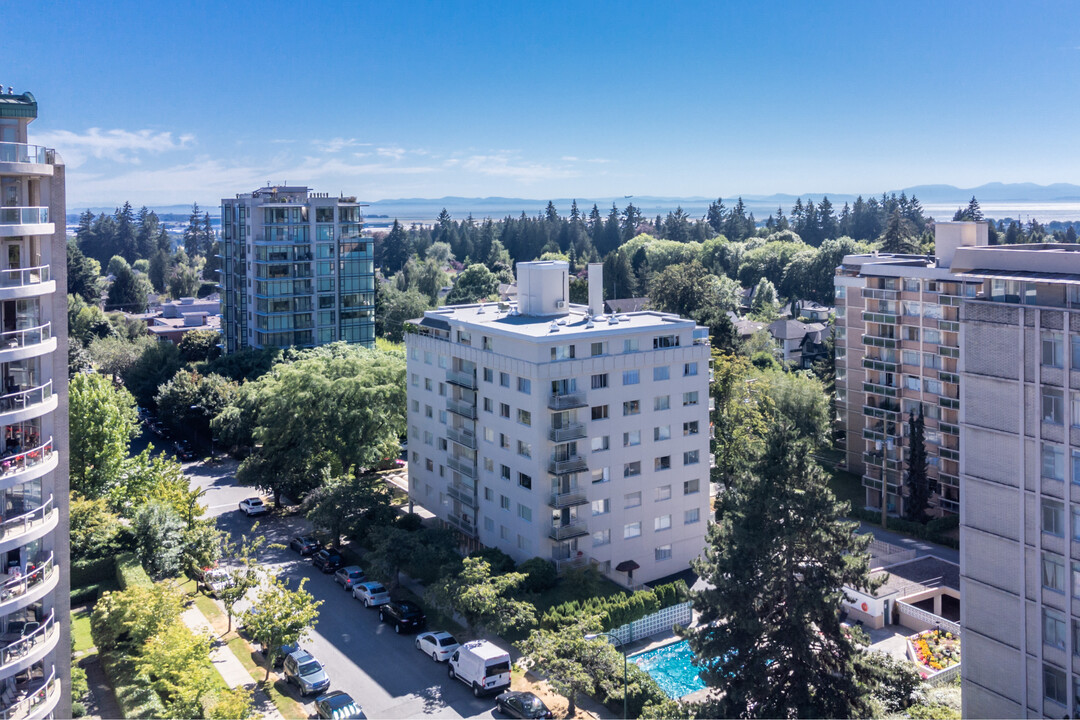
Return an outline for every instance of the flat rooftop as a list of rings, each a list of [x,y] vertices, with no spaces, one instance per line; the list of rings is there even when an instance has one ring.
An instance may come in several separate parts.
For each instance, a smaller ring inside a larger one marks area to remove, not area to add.
[[[872,574],[873,580],[887,576],[883,585],[876,591],[875,596],[881,598],[893,595],[905,596],[935,588],[946,587],[959,592],[959,566],[935,556],[926,556],[902,562],[882,569]]]

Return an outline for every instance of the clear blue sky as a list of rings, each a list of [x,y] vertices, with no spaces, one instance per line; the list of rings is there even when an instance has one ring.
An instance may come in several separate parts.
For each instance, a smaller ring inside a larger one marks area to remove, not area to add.
[[[41,108],[32,136],[60,150],[69,163],[68,204],[216,203],[220,197],[283,181],[368,199],[454,195],[535,197],[870,192],[932,182],[968,187],[987,182],[1079,182],[1080,2],[1006,2],[508,2],[136,2],[29,2],[4,4],[1,82],[36,94]]]

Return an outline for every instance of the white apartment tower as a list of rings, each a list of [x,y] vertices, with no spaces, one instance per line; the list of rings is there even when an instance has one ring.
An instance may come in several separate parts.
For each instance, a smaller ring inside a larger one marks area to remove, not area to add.
[[[327,194],[310,192],[307,187],[271,186],[222,200],[222,263],[219,286],[222,292],[224,345],[227,353],[243,348],[286,347],[309,347],[340,341],[374,346],[374,275],[372,239],[362,237],[363,217],[355,197],[332,197]]]
[[[709,513],[709,360],[708,330],[678,316],[650,311],[603,316],[599,265],[590,265],[590,306],[569,304],[569,269],[566,262],[518,263],[518,302],[449,306],[430,311],[407,327],[409,497],[461,532],[471,547],[498,547],[519,562],[537,556],[553,560],[561,570],[591,563],[622,584],[645,583],[683,570],[703,551]]]
[[[4,385],[0,398],[0,560],[4,574],[0,586],[0,716],[10,718],[71,717],[68,682],[70,678],[68,471],[65,174],[63,161],[54,150],[28,144],[27,127],[37,116],[37,102],[31,93],[14,94],[0,90],[0,328],[0,376]]]

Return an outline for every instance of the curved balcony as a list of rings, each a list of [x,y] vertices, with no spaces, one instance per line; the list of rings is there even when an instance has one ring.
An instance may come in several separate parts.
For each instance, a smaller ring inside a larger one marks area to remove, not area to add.
[[[0,522],[0,552],[4,552],[43,536],[55,528],[58,523],[59,511],[54,505],[52,494],[43,505],[27,512]]]
[[[53,352],[56,348],[56,341],[51,332],[51,322],[35,327],[0,333],[0,362],[12,362]]]
[[[0,423],[11,424],[34,418],[55,410],[57,405],[57,398],[52,391],[52,381],[50,380],[43,385],[0,396]]]
[[[51,437],[44,443],[20,453],[0,458],[0,491],[8,489],[24,482],[39,478],[56,467],[58,463],[58,455],[54,450],[53,441]]]
[[[30,666],[55,649],[60,635],[59,625],[55,620],[55,612],[51,612],[48,618],[40,623],[27,622],[19,633],[10,632],[0,638],[0,642],[7,642],[0,650],[0,677],[8,677]]]
[[[54,667],[48,677],[38,684],[31,688],[16,692],[14,699],[6,708],[0,709],[0,720],[35,720],[46,717],[54,710],[60,698],[61,682],[55,675]]]
[[[20,299],[55,292],[55,283],[52,279],[49,265],[28,268],[4,269],[0,270],[0,299],[6,300],[13,299]]]
[[[50,234],[54,231],[54,227],[50,220],[48,207],[0,207],[0,236],[7,237]]]

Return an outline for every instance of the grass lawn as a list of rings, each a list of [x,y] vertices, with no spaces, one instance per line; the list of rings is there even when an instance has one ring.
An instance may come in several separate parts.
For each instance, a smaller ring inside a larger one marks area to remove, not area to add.
[[[80,608],[72,612],[72,623],[71,632],[74,645],[74,651],[79,652],[88,650],[94,646],[90,629],[90,612],[89,608]]]
[[[227,643],[229,647],[259,685],[267,694],[278,710],[286,718],[302,718],[308,715],[306,709],[286,694],[281,691],[278,683],[263,684],[262,680],[265,676],[265,667],[256,663],[252,656],[252,647],[242,638],[237,636],[230,639]]]

